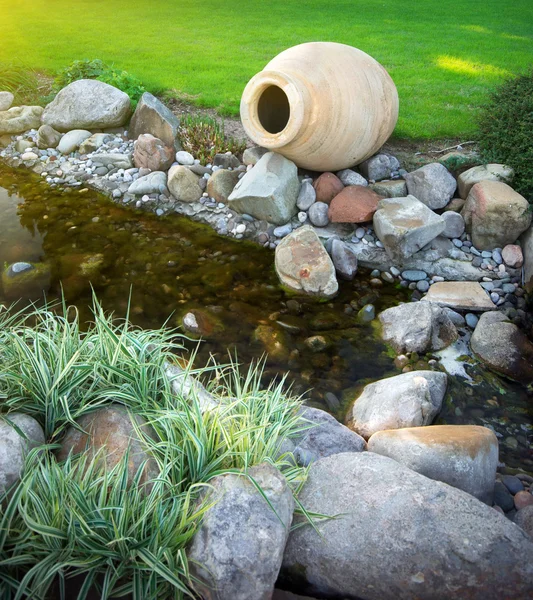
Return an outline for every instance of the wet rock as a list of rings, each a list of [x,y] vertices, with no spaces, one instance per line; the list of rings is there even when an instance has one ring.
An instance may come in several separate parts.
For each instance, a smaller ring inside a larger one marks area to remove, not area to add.
[[[108,406],[85,415],[77,420],[78,427],[71,426],[67,431],[61,448],[58,452],[58,460],[63,461],[71,454],[79,454],[87,451],[91,457],[98,455],[108,469],[115,467],[124,457],[128,452],[128,482],[132,481],[142,466],[142,475],[140,481],[143,484],[147,483],[158,475],[157,463],[147,452],[146,445],[138,431],[148,438],[156,436],[151,428],[140,415],[130,415],[126,409],[121,406]],[[135,425],[131,420],[135,418]]]
[[[97,133],[92,135],[81,143],[79,149],[80,154],[87,154],[91,153],[95,151],[105,144],[113,140],[113,135],[106,133]]]
[[[158,193],[164,193],[167,189],[167,173],[160,171],[154,171],[132,182],[128,189],[128,194],[139,195]]]
[[[236,185],[239,180],[239,173],[236,171],[230,171],[226,169],[218,169],[212,174],[207,183],[207,192],[209,196],[213,198],[218,202],[226,203]]]
[[[405,178],[409,194],[415,197],[431,209],[440,209],[446,206],[452,198],[457,186],[456,180],[450,172],[441,163],[430,163],[412,172],[405,175]]]
[[[14,100],[14,96],[11,92],[7,91],[0,91],[0,112],[7,111],[12,105]]]
[[[346,169],[339,171],[336,175],[344,186],[368,186],[368,182],[363,176],[356,172],[350,169]]]
[[[437,215],[421,202],[411,195],[403,198],[381,200],[378,205],[378,209],[374,216],[373,222],[376,235],[382,243],[388,255],[393,261],[402,262],[417,252],[442,233],[445,227],[444,219]]]
[[[248,148],[244,151],[243,156],[243,164],[248,165],[255,165],[263,156],[269,152],[269,150],[265,148],[261,147],[251,147],[253,148]]]
[[[312,227],[308,226],[303,226],[285,237],[276,248],[275,255],[275,268],[282,284],[291,290],[304,293],[323,298],[331,298],[338,292],[338,285],[335,275],[335,268],[329,256]]]
[[[324,172],[314,181],[313,186],[316,193],[316,199],[318,202],[322,202],[329,204],[336,195],[341,192],[344,186],[338,177],[330,172]]]
[[[319,409],[308,407],[303,407],[300,414],[304,420],[302,427],[310,426],[298,437],[291,440],[295,445],[294,454],[299,465],[306,466],[324,457],[344,452],[360,452],[366,449],[366,443],[363,438],[340,423],[331,415]]]
[[[87,79],[81,79],[73,82],[62,89],[51,103],[47,105],[42,114],[42,123],[49,125],[58,131],[65,132],[77,129],[86,129],[90,130],[120,127],[125,125],[131,113],[131,102],[129,96],[125,93],[112,86],[97,80]]]
[[[353,250],[340,240],[333,239],[331,246],[331,257],[337,274],[341,279],[348,280],[352,280],[357,272],[358,263],[357,262],[357,258]]]
[[[201,336],[205,338],[212,338],[224,331],[224,326],[220,319],[212,313],[206,310],[198,309],[192,309],[183,316],[181,323],[184,329],[188,332],[194,335]]]
[[[449,307],[453,309],[480,312],[495,310],[496,307],[492,301],[485,292],[479,283],[473,282],[455,281],[435,282],[430,288],[427,294],[422,300],[433,302],[441,306]]]
[[[359,168],[362,174],[369,180],[378,181],[386,179],[390,179],[391,175],[399,169],[400,165],[399,161],[393,156],[385,154],[377,154],[359,165]]]
[[[314,188],[312,184],[308,179],[302,182],[299,192],[297,200],[297,206],[299,210],[305,211],[309,209],[316,200],[316,193]]]
[[[0,135],[9,134],[9,135],[22,133],[31,129],[36,129],[40,127],[41,123],[41,116],[43,112],[43,108],[39,106],[22,106],[10,108],[9,110],[0,112]]]
[[[528,534],[533,539],[533,506],[529,505],[519,510],[518,510],[514,518],[515,524]]]
[[[444,309],[431,302],[412,302],[390,308],[382,312],[379,316],[382,327],[382,336],[385,342],[389,343],[397,353],[414,352],[422,353],[440,350],[454,342],[458,338],[457,330]]]
[[[391,600],[419,598],[438,600],[461,598],[472,600],[500,600],[502,592],[517,600],[526,600],[531,595],[533,576],[533,542],[518,528],[494,510],[463,491],[425,477],[386,457],[369,452],[339,454],[322,459],[311,465],[308,478],[298,498],[309,512],[340,516],[318,522],[315,528],[305,524],[300,516],[294,520],[301,526],[291,531],[283,559],[282,580],[305,593],[319,597],[362,598],[373,600]]]
[[[173,196],[180,201],[190,203],[199,201],[202,196],[203,191],[199,184],[199,179],[191,170],[184,166],[176,165],[169,170],[168,175],[167,187]]]
[[[506,184],[498,181],[483,181],[473,186],[468,196],[462,212],[467,229],[471,233],[473,245],[479,250],[492,250],[497,247],[502,248],[508,244],[512,244],[530,226],[532,217],[527,200]]]
[[[26,455],[32,449],[41,445],[45,444],[45,437],[42,428],[35,419],[27,415],[19,413],[10,413],[6,415],[2,415],[0,419],[0,497],[4,494],[20,479],[23,469]]]
[[[189,402],[193,402],[197,403],[202,413],[216,408],[219,404],[215,397],[210,393],[206,389],[194,376],[190,374],[189,369],[185,369],[176,364],[167,364],[165,373],[171,384],[172,393],[184,399]]]
[[[179,129],[179,119],[161,102],[154,96],[148,92],[145,92],[139,101],[128,128],[128,132],[129,138],[134,140],[143,134],[151,134],[152,136],[161,140],[165,146],[175,148],[176,144],[176,139]]]
[[[166,145],[159,139],[150,134],[142,134],[136,140],[134,146],[133,161],[136,168],[148,168],[152,171],[164,171],[168,170],[174,161],[174,148]]]
[[[270,152],[262,157],[253,168],[241,178],[228,199],[228,204],[230,208],[240,213],[246,213],[256,218],[278,225],[286,224],[297,212],[296,203],[300,187],[297,175],[297,167],[293,162],[276,153]]]
[[[4,296],[9,300],[29,299],[34,300],[42,299],[44,293],[49,290],[51,277],[50,266],[46,263],[25,263],[19,262],[6,267],[2,274],[2,287]]]
[[[206,600],[239,600],[266,599],[271,597],[281,564],[294,510],[294,500],[290,489],[283,475],[272,465],[265,463],[250,468],[246,474],[224,474],[209,480],[210,488],[205,500],[210,506],[204,516],[200,528],[196,533],[187,552],[192,575],[200,580],[195,589]]]
[[[447,377],[445,373],[433,371],[413,371],[407,373],[377,381],[366,386],[354,403],[348,414],[350,428],[366,439],[377,431],[389,429],[398,429],[406,427],[417,427],[430,424],[441,409],[442,403],[447,385]]]
[[[261,343],[269,357],[272,359],[283,363],[287,361],[290,353],[290,346],[289,339],[285,331],[271,326],[261,324],[256,327],[253,334],[253,340]]]
[[[407,186],[405,180],[401,179],[396,180],[389,180],[377,182],[369,186],[375,193],[384,198],[389,198],[404,197],[408,195]]]
[[[465,228],[465,223],[462,215],[457,212],[451,211],[445,211],[442,215],[445,222],[445,228],[442,234],[444,236],[451,239],[456,239],[461,237],[464,232]]]
[[[91,133],[92,132],[80,129],[76,129],[70,131],[63,136],[60,141],[56,149],[63,154],[68,154],[78,149],[81,143],[91,137]]]
[[[54,129],[48,125],[41,125],[37,132],[37,147],[41,149],[53,148],[55,149],[59,143],[61,138],[61,134]]]
[[[504,314],[498,312],[484,313],[480,318],[471,338],[471,347],[475,354],[490,368],[510,378],[527,384],[533,382],[533,345],[522,331],[514,324],[508,321]]]
[[[323,202],[317,201],[311,205],[308,211],[308,216],[310,221],[314,226],[319,227],[323,227],[327,226],[329,222],[328,213],[328,205]]]
[[[390,431],[378,431],[368,440],[368,450],[393,459],[422,475],[460,489],[474,496],[486,504],[492,505],[493,492],[498,461],[498,441],[494,432],[485,427],[470,425],[439,425],[433,426],[398,429]]]
[[[303,340],[307,348],[313,352],[320,352],[329,346],[327,339],[323,336],[319,335],[311,336]]]
[[[459,175],[458,180],[458,190],[461,198],[466,199],[474,185],[482,181],[494,181],[498,182],[511,180],[514,174],[513,170],[503,165],[491,163],[492,164],[481,165],[471,168]]]
[[[382,198],[371,189],[358,185],[352,185],[345,188],[332,199],[329,208],[329,218],[332,222],[349,223],[361,223],[371,221],[379,202]]]
[[[501,255],[503,260],[506,265],[512,268],[521,268],[524,262],[522,250],[520,246],[513,244],[509,244],[503,248]]]

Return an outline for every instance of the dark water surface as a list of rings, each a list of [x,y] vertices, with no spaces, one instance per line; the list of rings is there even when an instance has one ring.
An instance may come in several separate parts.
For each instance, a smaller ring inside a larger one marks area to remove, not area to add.
[[[0,165],[0,267],[18,261],[42,263],[50,272],[49,300],[59,298],[62,286],[67,302],[78,307],[84,320],[90,320],[91,285],[106,310],[125,316],[131,291],[131,320],[141,327],[158,327],[167,321],[175,327],[189,310],[198,310],[197,319],[208,333],[197,354],[196,366],[204,366],[212,355],[220,362],[226,362],[230,351],[245,365],[269,352],[265,376],[266,380],[287,372],[296,392],[307,393],[310,403],[335,413],[342,422],[352,396],[365,383],[401,372],[393,365],[394,356],[379,339],[375,324],[359,324],[356,311],[370,300],[378,311],[408,299],[404,290],[385,285],[377,290],[368,287],[368,274],[361,273],[353,282],[342,282],[339,295],[332,302],[318,303],[307,298],[289,297],[280,287],[273,266],[273,253],[254,244],[220,237],[207,227],[177,216],[163,218],[119,206],[92,190],[63,192],[49,187],[36,176]],[[474,381],[451,375],[446,402],[437,423],[479,424],[493,427],[500,439],[500,457],[508,466],[533,472],[533,401],[524,388],[501,379],[476,366],[466,366]],[[322,335],[328,344],[326,348],[315,353],[304,343],[308,336]],[[12,302],[12,293],[0,288],[0,302]],[[427,368],[427,363],[412,361],[419,368]],[[341,402],[337,405],[328,392]]]

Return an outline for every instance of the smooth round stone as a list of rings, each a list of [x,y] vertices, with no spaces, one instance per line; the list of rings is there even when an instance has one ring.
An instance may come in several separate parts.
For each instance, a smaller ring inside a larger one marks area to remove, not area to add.
[[[455,246],[459,248],[461,248],[463,244],[461,240],[459,239],[453,239],[452,241]]]
[[[191,154],[187,152],[182,150],[183,151],[178,151],[176,154],[176,161],[180,164],[186,166],[190,166],[194,165],[194,158]]]
[[[329,221],[328,213],[329,207],[327,203],[321,202],[316,202],[309,207],[308,213],[309,219],[314,226],[319,227],[324,227],[328,225]]]
[[[237,225],[236,230],[235,230],[237,234],[242,234],[246,231],[246,227],[245,225],[241,223],[242,224]]]
[[[375,308],[372,304],[368,304],[361,309],[358,313],[358,320],[363,323],[367,323],[372,321],[375,317]]]
[[[282,238],[288,235],[292,232],[292,226],[289,222],[287,224],[277,227],[273,230],[273,234],[275,237]]]
[[[7,274],[10,278],[18,274],[34,269],[33,265],[25,262],[16,262],[11,265],[8,270]]]
[[[408,281],[415,282],[426,279],[427,275],[424,271],[420,270],[407,270],[402,272],[402,278]]]
[[[472,313],[467,313],[465,316],[466,323],[470,328],[475,329],[476,326],[479,320],[477,316]]]
[[[447,238],[460,238],[464,232],[465,228],[465,223],[462,215],[457,212],[451,211],[446,211],[441,215],[445,222],[445,228],[442,234]]]
[[[382,272],[381,276],[383,280],[389,283],[393,283],[394,282],[394,278],[389,272],[385,271],[386,272]]]
[[[488,251],[482,251],[481,254],[482,257],[485,258],[491,258],[492,256],[492,252]]]
[[[524,486],[522,482],[518,477],[510,475],[504,475],[502,478],[502,482],[512,495],[524,490]]]
[[[499,265],[503,263],[503,260],[501,252],[498,250],[494,250],[492,253],[492,258],[495,262],[495,263]]]
[[[472,265],[475,267],[480,268],[482,264],[482,261],[481,257],[477,257],[476,255],[472,261]]]
[[[371,275],[372,278],[375,278],[380,276],[380,271],[377,269],[373,269],[375,270],[372,270],[370,275]]]
[[[364,228],[360,227],[359,227],[355,230],[355,234],[358,239],[362,239],[365,236],[366,232]]]
[[[416,287],[420,292],[424,293],[428,291],[430,286],[429,282],[425,280],[421,280],[417,282]]]
[[[502,285],[502,289],[504,293],[509,294],[514,294],[516,290],[515,286],[514,285],[509,283],[506,283]]]
[[[300,211],[297,216],[299,222],[304,224],[307,219],[307,213],[304,211]]]
[[[533,505],[533,495],[529,492],[524,490],[517,492],[514,496],[514,505],[517,510],[522,509],[527,506]]]
[[[391,274],[397,277],[399,276],[401,272],[398,268],[393,266],[390,269]]]

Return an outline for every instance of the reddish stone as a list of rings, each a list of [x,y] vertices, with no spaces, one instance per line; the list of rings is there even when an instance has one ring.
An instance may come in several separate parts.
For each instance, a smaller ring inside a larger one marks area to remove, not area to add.
[[[502,257],[506,265],[512,268],[521,268],[523,264],[523,255],[521,247],[513,244],[509,244],[503,248],[502,253]]]
[[[148,168],[152,171],[164,171],[169,169],[174,160],[174,149],[167,146],[159,139],[150,134],[143,134],[139,136],[134,145],[134,150],[133,159],[134,163],[137,168]]]
[[[526,491],[520,491],[514,496],[514,500],[515,508],[518,510],[522,509],[527,506],[533,505],[533,496],[530,492]]]
[[[345,188],[338,194],[332,200],[329,208],[328,215],[331,222],[346,223],[361,223],[371,221],[375,212],[376,212],[378,203],[382,198],[372,190],[365,186],[353,185]]]
[[[316,201],[328,204],[330,203],[332,199],[344,189],[344,185],[337,176],[330,172],[325,172],[318,177],[313,184],[316,194]]]

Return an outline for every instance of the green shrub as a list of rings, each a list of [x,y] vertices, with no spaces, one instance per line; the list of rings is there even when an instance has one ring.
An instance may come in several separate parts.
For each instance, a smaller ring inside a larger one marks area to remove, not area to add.
[[[113,86],[128,94],[134,107],[142,95],[146,90],[141,81],[126,71],[119,70],[109,65],[98,59],[92,60],[79,60],[75,61],[60,71],[55,78],[55,90],[58,91],[73,82],[82,79],[96,79]]]
[[[482,108],[479,119],[479,144],[482,157],[488,163],[492,162],[503,163],[513,168],[515,172],[513,187],[533,204],[533,71],[517,76],[507,80],[492,93],[486,105]]]

